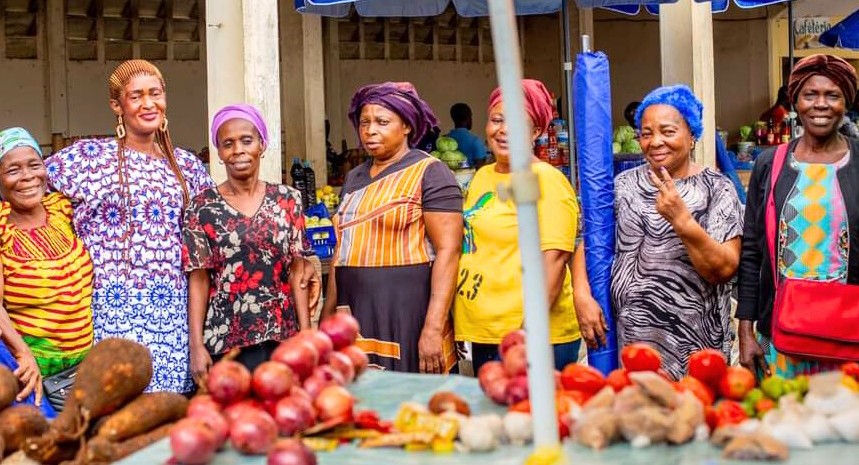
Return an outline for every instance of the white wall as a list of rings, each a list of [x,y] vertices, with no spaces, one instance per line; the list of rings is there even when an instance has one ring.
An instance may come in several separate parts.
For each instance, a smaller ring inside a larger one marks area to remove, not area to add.
[[[30,131],[45,148],[50,147],[50,138],[46,105],[45,72],[41,61],[33,60],[10,60],[0,57],[0,130],[13,126],[21,126]]]

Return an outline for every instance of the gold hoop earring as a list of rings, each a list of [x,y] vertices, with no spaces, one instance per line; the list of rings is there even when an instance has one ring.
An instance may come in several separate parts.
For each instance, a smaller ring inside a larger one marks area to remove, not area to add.
[[[167,130],[168,126],[168,120],[166,116],[165,116],[161,125],[160,128],[161,131],[164,132]]]
[[[124,123],[121,115],[120,114],[117,118],[116,135],[118,139],[122,139],[126,137],[126,132],[124,127]]]

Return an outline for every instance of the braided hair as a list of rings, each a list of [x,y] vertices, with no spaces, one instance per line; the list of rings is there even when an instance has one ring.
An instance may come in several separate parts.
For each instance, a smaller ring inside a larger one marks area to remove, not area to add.
[[[166,85],[160,70],[153,64],[145,60],[136,59],[126,61],[120,64],[109,77],[109,93],[110,99],[119,101],[124,87],[135,77],[143,75],[157,77],[166,91]],[[190,193],[184,176],[179,166],[174,153],[174,146],[167,127],[164,123],[156,132],[155,141],[167,158],[171,170],[179,181],[183,194],[183,207],[187,206],[190,201]],[[126,195],[130,192],[125,171],[125,138],[117,135],[118,153],[118,172],[120,183]]]

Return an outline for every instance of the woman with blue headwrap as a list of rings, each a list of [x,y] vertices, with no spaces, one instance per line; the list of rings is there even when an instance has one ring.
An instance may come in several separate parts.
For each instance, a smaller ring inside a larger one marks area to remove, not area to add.
[[[15,373],[22,385],[18,400],[25,400],[32,392],[34,404],[48,404],[42,400],[42,379],[74,366],[88,353],[93,341],[91,302],[93,265],[84,244],[76,236],[72,227],[72,208],[70,202],[60,193],[46,194],[47,173],[39,145],[24,128],[10,128],[0,132],[0,193],[4,201],[0,205],[0,299],[0,336],[8,349],[0,348],[0,359],[10,366],[9,354],[14,356]]]
[[[636,114],[636,122],[641,132],[640,141],[647,163],[638,168],[621,173],[615,180],[616,202],[616,248],[612,274],[612,303],[617,314],[618,338],[621,346],[636,342],[645,342],[657,348],[662,356],[664,370],[675,380],[685,375],[689,355],[701,348],[719,349],[727,358],[730,353],[732,334],[730,323],[730,282],[738,268],[742,230],[742,211],[735,189],[727,177],[692,161],[692,152],[702,133],[702,105],[687,86],[671,86],[655,89],[643,101]]]
[[[265,155],[269,137],[267,128],[260,112],[251,105],[240,104],[223,107],[213,117],[211,139],[218,152],[219,162],[225,166],[227,178],[221,185],[204,190],[193,198],[184,215],[182,261],[189,276],[189,330],[191,373],[197,383],[202,384],[212,363],[234,348],[242,349],[237,359],[251,370],[270,357],[279,342],[310,326],[308,290],[300,284],[304,265],[303,256],[310,246],[306,241],[301,197],[297,189],[281,184],[270,184],[260,178],[260,161]]]

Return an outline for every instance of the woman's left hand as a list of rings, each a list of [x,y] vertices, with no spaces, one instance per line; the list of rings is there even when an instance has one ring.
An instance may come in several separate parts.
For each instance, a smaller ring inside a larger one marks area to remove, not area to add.
[[[42,378],[40,370],[32,353],[29,350],[25,352],[15,354],[16,361],[18,362],[18,368],[14,371],[14,375],[20,380],[22,387],[16,398],[18,402],[25,400],[31,393],[35,393],[35,405],[40,407],[43,393]]]
[[[677,191],[675,187],[674,181],[666,168],[660,166],[660,176],[658,176],[652,171],[648,169],[648,173],[653,183],[659,191],[656,197],[656,211],[674,227],[691,217],[691,216],[685,203]]]
[[[419,368],[421,373],[430,373],[441,374],[445,372],[442,344],[443,339],[441,331],[432,329],[424,328],[421,333],[419,341]]]

